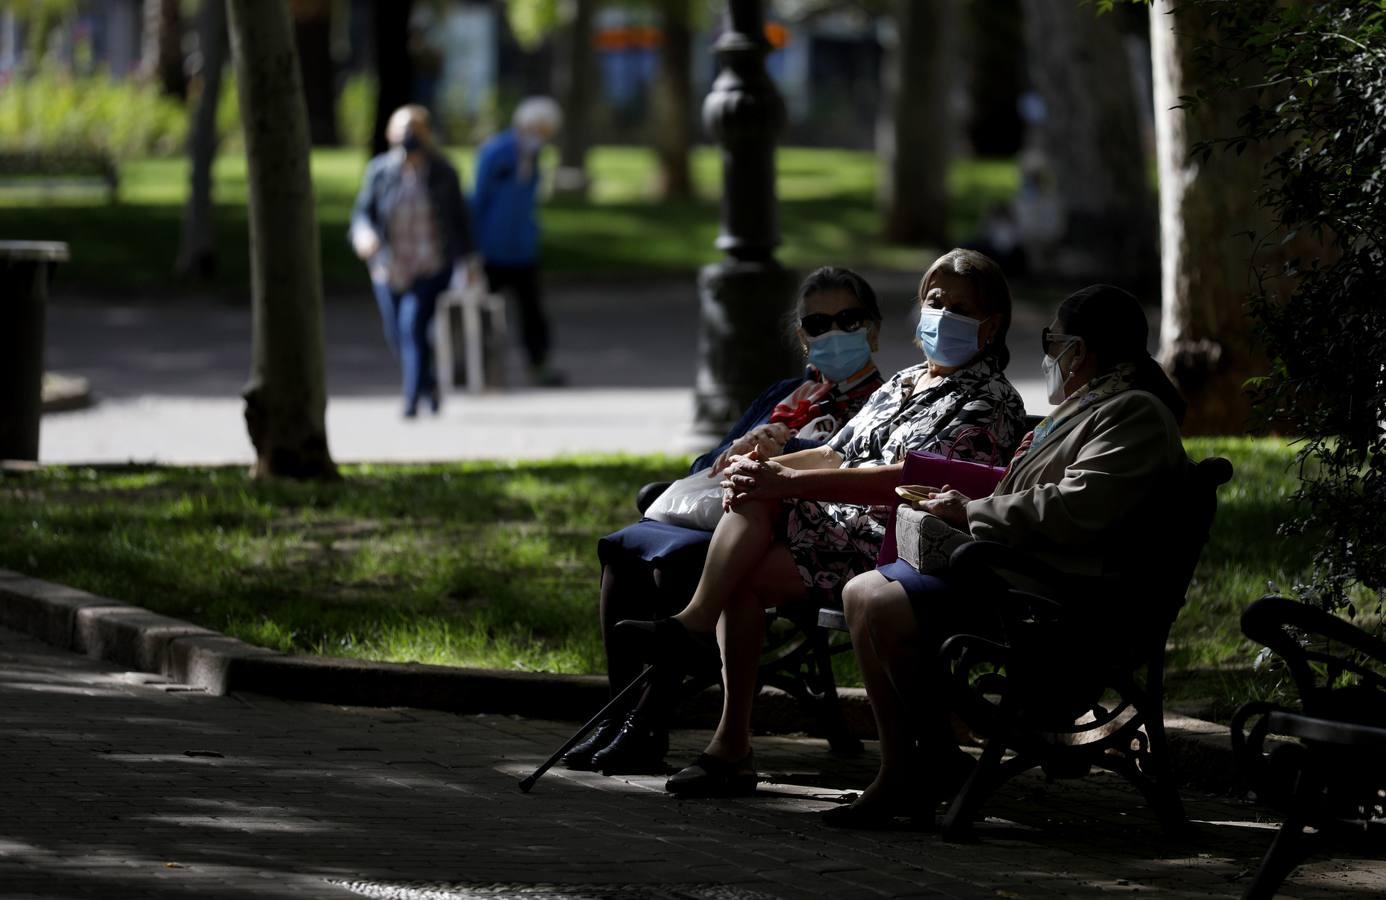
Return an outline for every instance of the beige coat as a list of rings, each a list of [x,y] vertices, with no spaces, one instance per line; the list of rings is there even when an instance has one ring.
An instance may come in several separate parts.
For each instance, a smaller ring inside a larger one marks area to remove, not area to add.
[[[1188,462],[1175,419],[1159,399],[1144,391],[1128,390],[1098,403],[1060,423],[1038,448],[1021,456],[991,496],[967,503],[968,526],[974,539],[996,541],[1031,553],[1064,572],[1083,575],[1129,575],[1159,564],[1159,521],[1166,519],[1158,504],[1182,478]]]

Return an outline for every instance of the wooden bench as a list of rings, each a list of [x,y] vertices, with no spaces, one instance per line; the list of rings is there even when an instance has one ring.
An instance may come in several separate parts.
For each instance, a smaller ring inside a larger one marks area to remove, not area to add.
[[[963,545],[952,556],[950,568],[973,601],[997,610],[1003,624],[1004,639],[958,634],[943,642],[938,662],[952,710],[985,743],[981,760],[950,805],[942,824],[946,839],[967,837],[983,802],[1010,777],[1039,766],[1049,777],[1080,777],[1096,766],[1121,774],[1141,790],[1163,826],[1176,832],[1187,822],[1169,767],[1164,727],[1163,682],[1165,645],[1170,627],[1182,604],[1215,515],[1217,487],[1232,478],[1230,462],[1217,457],[1194,465],[1180,495],[1168,505],[1179,527],[1155,527],[1166,535],[1140,598],[1131,598],[1132,584],[1064,576],[1029,556],[999,544],[981,541]],[[1112,630],[1100,613],[1134,603],[1148,607],[1147,620],[1125,630],[1139,639],[1135,647],[1112,643]],[[846,629],[841,610],[822,609],[818,620],[825,628]],[[1033,589],[1024,591],[997,582],[997,573],[1019,574]]]
[[[1316,842],[1380,836],[1386,792],[1386,642],[1347,622],[1306,603],[1279,596],[1264,596],[1246,609],[1241,620],[1244,635],[1270,649],[1288,668],[1300,696],[1298,711],[1260,700],[1243,705],[1231,722],[1232,743],[1238,767],[1260,800],[1285,811],[1285,820],[1243,895],[1246,900],[1269,900],[1293,869],[1313,852]],[[1296,739],[1292,741],[1269,741],[1271,735]],[[1307,826],[1317,829],[1312,839],[1303,833]]]
[[[80,151],[65,152],[9,150],[0,150],[0,185],[22,185],[37,184],[49,189],[72,184],[98,186],[106,191],[108,202],[117,203],[119,194],[119,173],[114,160],[104,153]]]

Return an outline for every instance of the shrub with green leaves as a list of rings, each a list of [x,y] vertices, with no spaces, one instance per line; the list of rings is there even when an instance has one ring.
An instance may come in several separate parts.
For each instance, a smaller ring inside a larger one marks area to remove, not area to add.
[[[1252,384],[1259,409],[1270,426],[1299,437],[1301,482],[1295,516],[1285,525],[1289,532],[1313,536],[1317,548],[1312,578],[1298,592],[1330,609],[1355,614],[1364,595],[1380,607],[1386,596],[1386,0],[1319,0],[1313,3],[1284,3],[1279,0],[1197,0],[1216,24],[1223,81],[1217,88],[1242,94],[1250,105],[1240,121],[1241,133],[1200,148],[1200,152],[1239,152],[1250,141],[1272,148],[1261,199],[1279,224],[1277,232],[1262,238],[1289,246],[1308,241],[1322,252],[1290,259],[1280,271],[1266,271],[1249,307],[1272,362],[1271,372]]]
[[[33,75],[16,79],[0,88],[0,150],[43,153],[101,152],[119,160],[137,157],[177,155],[183,148],[188,123],[184,106],[160,93],[157,86],[132,80],[114,81],[104,76],[73,76],[42,69]]]

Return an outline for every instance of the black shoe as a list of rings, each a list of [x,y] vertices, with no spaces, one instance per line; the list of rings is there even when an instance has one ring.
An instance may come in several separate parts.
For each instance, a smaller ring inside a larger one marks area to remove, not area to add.
[[[560,761],[561,766],[569,769],[585,771],[593,770],[593,756],[608,745],[621,729],[622,724],[615,716],[602,720],[586,738],[564,754]]]
[[[623,620],[616,623],[613,630],[638,648],[643,659],[663,667],[672,667],[688,672],[720,668],[721,662],[715,636],[711,633],[692,632],[677,619],[670,617],[651,621],[641,620]]]
[[[746,756],[736,761],[727,761],[702,753],[694,763],[671,776],[666,783],[666,791],[681,797],[694,798],[725,798],[746,797],[754,794],[759,780],[754,766],[753,753],[748,751]]]
[[[971,756],[960,750],[935,762],[922,758],[916,764],[911,785],[894,795],[892,799],[863,806],[856,802],[829,809],[820,814],[821,821],[828,827],[849,829],[878,830],[895,827],[898,819],[907,818],[913,827],[933,827],[936,808],[940,803],[951,802],[973,770],[975,763]]]
[[[439,414],[441,405],[441,399],[439,387],[435,386],[430,389],[428,396],[430,411],[435,416]]]
[[[669,745],[669,735],[667,729],[651,724],[636,712],[626,717],[619,730],[606,746],[591,757],[591,768],[606,775],[663,774],[668,771],[663,761]]]

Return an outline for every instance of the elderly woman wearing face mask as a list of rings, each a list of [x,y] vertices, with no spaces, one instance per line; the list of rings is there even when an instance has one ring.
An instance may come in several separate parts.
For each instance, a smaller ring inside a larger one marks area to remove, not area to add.
[[[1178,429],[1185,402],[1146,349],[1147,325],[1143,310],[1131,294],[1109,285],[1094,285],[1068,296],[1043,334],[1045,380],[1055,409],[1025,438],[993,495],[972,500],[942,485],[918,506],[956,530],[960,540],[991,540],[1031,554],[1073,580],[1078,591],[1085,576],[1102,576],[1111,597],[1110,579],[1129,580],[1135,598],[1150,566],[1143,524],[1188,463]],[[900,560],[854,578],[843,591],[844,609],[880,736],[881,766],[876,779],[853,804],[825,812],[827,823],[843,827],[878,827],[898,815],[929,814],[936,801],[949,798],[972,764],[954,740],[936,667],[927,664],[947,638],[958,633],[986,634],[997,629],[994,617],[956,584],[947,569],[925,574]],[[1111,609],[1110,635],[1116,642],[1140,627],[1140,608]]]
[[[433,146],[427,109],[413,105],[400,108],[390,117],[386,133],[392,149],[369,161],[353,211],[349,236],[356,254],[368,265],[388,344],[400,362],[403,376],[404,417],[415,417],[420,399],[426,395],[433,413],[438,413],[439,399],[430,335],[437,298],[475,251],[470,219],[456,171]]]
[[[750,406],[720,444],[693,462],[687,482],[714,494],[731,458],[755,451],[766,458],[822,445],[847,423],[884,382],[871,355],[877,348],[881,315],[874,290],[860,275],[846,268],[822,267],[803,281],[793,307],[793,340],[803,349],[806,365],[803,375],[774,383]],[[643,669],[639,656],[613,634],[614,623],[626,619],[671,614],[683,608],[697,583],[711,538],[712,522],[669,521],[656,506],[646,510],[646,518],[598,541],[598,554],[602,565],[600,613],[611,689],[615,695]],[[675,685],[657,683],[648,688],[631,712],[602,721],[590,736],[563,757],[565,767],[621,774],[663,772]]]
[[[764,609],[831,595],[853,576],[872,567],[897,498],[893,493],[909,450],[947,450],[963,431],[986,436],[957,450],[962,456],[994,449],[1007,459],[1023,431],[1024,404],[1003,373],[1008,357],[1004,342],[1010,319],[1011,297],[1004,277],[996,263],[974,251],[954,250],[937,260],[923,276],[918,294],[921,316],[919,336],[928,360],[894,375],[825,447],[766,459],[759,451],[733,458],[725,478],[727,511],[714,532],[698,588],[685,608],[669,619],[619,622],[616,628],[641,646],[645,657],[664,669],[695,665],[719,644],[723,658],[724,708],[717,730],[701,757],[668,780],[666,790],[685,796],[736,796],[753,792],[758,781],[750,746],[750,713],[765,622]]]

